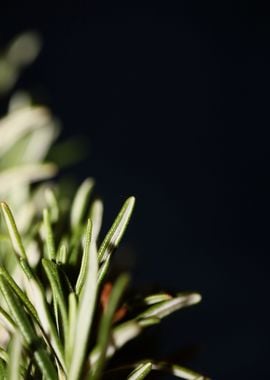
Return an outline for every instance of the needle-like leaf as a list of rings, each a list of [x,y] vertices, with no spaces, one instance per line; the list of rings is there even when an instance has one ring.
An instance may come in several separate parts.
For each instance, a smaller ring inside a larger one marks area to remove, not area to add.
[[[152,364],[151,362],[148,362],[140,364],[128,375],[127,380],[142,380],[151,372],[152,368]]]
[[[73,349],[74,345],[74,341],[76,330],[77,310],[77,301],[76,296],[74,292],[73,292],[69,294],[68,303],[68,339],[65,345],[65,352],[66,362],[70,364]]]
[[[0,276],[3,276],[5,279],[9,284],[12,289],[19,298],[29,313],[34,319],[34,320],[38,321],[38,315],[33,305],[27,296],[16,283],[6,270],[1,266],[0,267]]]
[[[48,209],[44,209],[43,214],[43,223],[45,230],[45,238],[47,250],[48,258],[51,260],[55,260],[56,258],[56,254],[54,238],[52,230],[52,228],[50,216]]]
[[[76,294],[79,295],[85,282],[85,280],[87,273],[87,269],[89,256],[89,252],[92,234],[92,224],[90,219],[88,219],[87,224],[85,235],[85,237],[83,253],[80,270],[78,278],[75,286]],[[93,243],[94,245],[94,240]]]
[[[57,172],[57,166],[50,163],[46,163],[42,164],[36,163],[38,164],[27,164],[7,169],[0,174],[0,183],[1,185],[0,190],[0,194],[7,193],[11,187],[12,188],[32,183],[51,178],[55,176]]]
[[[81,225],[88,201],[92,191],[94,187],[94,183],[93,179],[89,178],[88,177],[81,185],[77,191],[77,192],[74,199],[73,204],[71,209],[70,218],[71,227],[73,231],[77,228],[77,226]]]
[[[18,327],[27,345],[34,349],[34,356],[37,364],[41,371],[44,375],[46,379],[51,380],[57,380],[57,374],[54,366],[52,362],[39,337],[35,332],[33,327],[29,319],[20,302],[13,293],[13,292],[9,285],[4,278],[0,277],[0,289],[6,301],[14,320]]]
[[[64,297],[64,293],[62,287],[58,271],[57,265],[49,260],[47,259],[42,259],[42,264],[45,271],[49,280],[54,298],[56,300],[57,304],[59,307],[62,319],[62,321],[61,325],[63,328],[65,337],[65,341],[67,340],[68,328],[68,321],[67,310],[65,301]]]
[[[124,233],[126,229],[133,211],[135,203],[135,197],[131,197],[126,200],[116,219],[101,245],[100,250],[99,248],[98,254],[99,262],[101,266],[99,272],[99,278],[98,280],[100,284],[106,274],[108,269],[111,256],[113,252],[118,246]]]
[[[95,248],[95,244],[91,240],[90,246],[87,273],[83,290],[80,299],[77,316],[73,350],[69,372],[69,380],[78,380],[80,377],[84,360],[85,360],[87,343],[89,340],[90,332],[94,314],[97,294],[97,278],[98,268],[97,253]]]
[[[16,328],[16,324],[15,323],[9,314],[1,307],[0,308],[0,322],[3,327],[9,332],[14,332]]]
[[[154,362],[156,361],[152,362],[152,366],[153,370],[162,371],[162,372],[166,372],[178,378],[180,378],[184,380],[210,380],[210,379],[191,370],[174,364],[170,364],[162,362]]]
[[[7,152],[10,148],[14,146],[16,142],[20,140],[24,135],[40,128],[47,124],[51,118],[49,110],[43,107],[24,107],[11,113],[5,117],[0,120],[0,157]]]
[[[154,305],[149,308],[145,311],[140,314],[139,314],[137,318],[147,318],[152,317],[163,318],[180,309],[189,306],[193,305],[201,301],[201,298],[200,294],[196,293],[183,293],[166,301],[161,302]]]
[[[12,213],[9,207],[5,202],[1,202],[0,206],[6,223],[10,238],[13,248],[17,256],[20,258],[26,259],[27,258],[23,244],[19,233]]]

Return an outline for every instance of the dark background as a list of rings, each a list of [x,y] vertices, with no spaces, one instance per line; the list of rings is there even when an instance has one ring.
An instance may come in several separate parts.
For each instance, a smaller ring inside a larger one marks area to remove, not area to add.
[[[202,2],[188,1],[147,3],[140,7],[126,1],[123,6],[113,6],[101,1],[79,1],[51,7],[39,3],[32,7],[1,6],[0,25],[2,45],[18,32],[33,28],[43,33],[44,49],[34,65],[26,72],[16,87],[28,89],[51,107],[63,122],[65,137],[77,134],[88,136],[90,142],[89,157],[74,171],[79,181],[90,174],[97,179],[99,192],[105,200],[105,224],[107,228],[127,195],[134,194],[137,198],[137,208],[122,248],[136,254],[134,278],[141,286],[151,283],[177,290],[196,289],[203,294],[203,304],[170,317],[160,328],[159,333],[152,332],[160,357],[183,353],[181,362],[216,379],[241,379],[270,378],[269,361],[269,213],[270,209],[269,162],[269,124],[270,14],[263,2]]]

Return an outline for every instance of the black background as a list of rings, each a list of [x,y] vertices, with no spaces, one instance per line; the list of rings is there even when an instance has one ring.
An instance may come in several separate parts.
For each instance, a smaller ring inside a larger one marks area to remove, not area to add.
[[[78,1],[50,7],[39,3],[34,6],[1,6],[0,23],[0,41],[2,45],[18,32],[34,28],[42,33],[45,47],[35,64],[26,72],[16,87],[28,89],[51,107],[63,122],[65,137],[78,134],[87,136],[90,142],[89,158],[74,171],[79,181],[89,175],[96,177],[99,192],[105,200],[105,226],[109,226],[124,199],[132,193],[137,197],[137,208],[122,248],[135,254],[134,280],[141,285],[151,283],[177,290],[196,289],[203,294],[203,304],[167,319],[155,337],[158,355],[165,357],[184,351],[196,351],[194,356],[183,354],[181,362],[217,379],[241,379],[270,378],[268,363],[269,349],[269,196],[269,124],[270,14],[263,2],[201,2],[187,1],[134,4],[127,2],[120,6],[98,1]]]

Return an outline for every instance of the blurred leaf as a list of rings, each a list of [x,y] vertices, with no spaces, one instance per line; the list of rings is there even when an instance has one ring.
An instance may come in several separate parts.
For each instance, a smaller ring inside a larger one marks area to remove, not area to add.
[[[152,368],[155,370],[166,372],[171,374],[176,377],[180,378],[184,380],[210,380],[210,379],[199,374],[186,368],[173,364],[171,365],[167,363],[161,362],[152,362]]]
[[[14,147],[17,142],[21,140],[24,136],[48,125],[51,121],[52,117],[48,109],[44,107],[30,106],[26,106],[28,107],[21,108],[9,114],[0,120],[0,158],[10,149]]]
[[[152,368],[152,363],[150,362],[146,362],[148,363],[143,363],[138,365],[127,378],[127,380],[142,380],[151,372]]]
[[[24,165],[20,167],[16,167],[3,171],[0,175],[0,194],[5,194],[12,189],[12,191],[16,187],[43,180],[50,178],[56,175],[57,169],[55,165],[51,164],[34,164],[32,165]]]
[[[34,61],[37,57],[41,49],[41,44],[42,44],[40,36],[36,32],[30,31],[19,35],[11,42],[8,49],[6,54],[6,58],[10,64],[15,66],[19,68],[23,66],[28,65]]]
[[[166,301],[161,302],[152,306],[145,311],[140,314],[139,314],[137,318],[147,318],[152,317],[163,318],[180,309],[186,307],[193,305],[201,301],[201,296],[199,295],[201,294],[189,292],[191,293],[183,293]]]
[[[9,359],[9,361],[7,367],[7,380],[19,380],[21,379],[20,370],[20,365],[22,350],[22,342],[20,334],[17,332],[13,334],[10,344]]]
[[[87,178],[81,185],[77,191],[73,202],[70,215],[70,219],[71,227],[73,231],[79,226],[81,225],[85,212],[88,201],[94,186],[94,182],[91,178]]]
[[[43,212],[43,223],[45,231],[45,239],[48,257],[51,260],[55,260],[56,258],[56,252],[55,247],[54,236],[52,231],[52,227],[50,217],[50,213],[49,215],[48,209],[44,209]]]

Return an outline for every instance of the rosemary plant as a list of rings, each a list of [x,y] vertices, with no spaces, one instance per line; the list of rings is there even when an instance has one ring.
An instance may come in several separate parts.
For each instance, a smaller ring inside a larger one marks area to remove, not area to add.
[[[109,361],[126,343],[135,338],[150,326],[158,324],[165,317],[178,310],[198,303],[201,298],[199,294],[190,292],[176,294],[160,293],[132,298],[128,295],[129,276],[125,273],[113,280],[109,275],[112,258],[124,234],[132,214],[135,203],[134,196],[127,199],[103,240],[99,238],[102,220],[103,206],[101,201],[93,197],[94,180],[89,177],[81,184],[70,203],[66,203],[63,195],[56,185],[46,181],[56,173],[56,165],[43,162],[57,134],[57,128],[49,111],[44,108],[25,104],[14,109],[0,121],[0,194],[1,198],[0,275],[0,379],[14,380],[25,379],[64,380],[77,380],[81,379],[96,380],[115,376],[132,380],[144,379],[151,371],[163,371],[185,380],[202,380],[206,378],[186,368],[146,358],[134,363],[124,363],[120,368],[111,368]],[[32,182],[46,182],[33,188]]]

